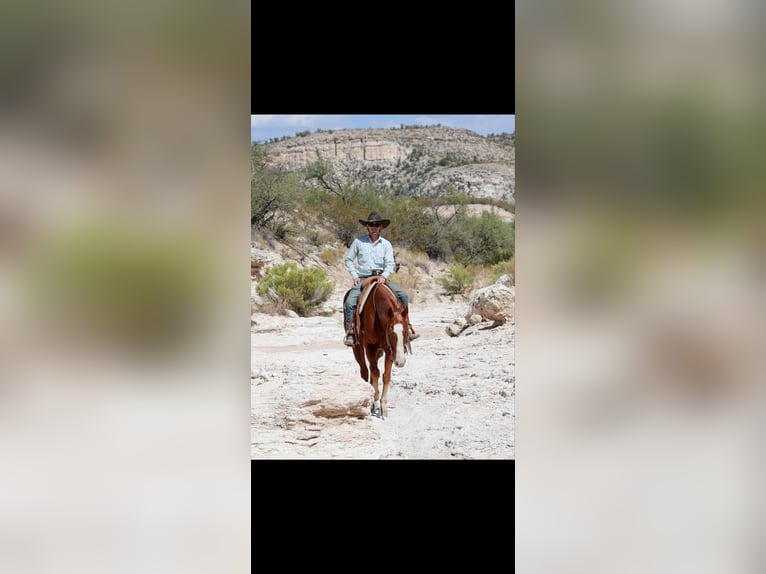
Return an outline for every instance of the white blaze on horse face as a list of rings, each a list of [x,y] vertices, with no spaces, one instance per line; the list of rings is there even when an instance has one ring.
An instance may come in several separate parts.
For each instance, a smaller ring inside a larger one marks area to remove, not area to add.
[[[398,323],[393,326],[393,330],[397,337],[397,341],[396,345],[394,362],[396,366],[400,368],[405,365],[406,357],[404,351],[404,347],[403,343],[404,339],[403,334],[403,325],[400,323]]]

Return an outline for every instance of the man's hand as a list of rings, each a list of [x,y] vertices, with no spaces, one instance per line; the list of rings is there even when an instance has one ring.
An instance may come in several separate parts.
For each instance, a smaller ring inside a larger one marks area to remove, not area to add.
[[[377,283],[385,283],[386,281],[386,279],[381,275],[379,276],[377,276]]]
[[[354,278],[352,282],[352,285],[357,285],[360,281],[361,280],[357,277],[358,278]]]

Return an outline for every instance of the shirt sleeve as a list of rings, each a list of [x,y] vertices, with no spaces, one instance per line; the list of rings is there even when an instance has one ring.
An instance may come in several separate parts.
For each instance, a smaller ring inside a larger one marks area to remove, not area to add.
[[[385,246],[384,256],[385,260],[385,266],[382,274],[384,278],[388,279],[394,270],[395,264],[392,244],[388,241]]]
[[[344,264],[345,268],[352,278],[353,279],[359,278],[356,270],[354,267],[354,261],[357,256],[358,250],[358,242],[355,238],[348,250],[344,260]]]

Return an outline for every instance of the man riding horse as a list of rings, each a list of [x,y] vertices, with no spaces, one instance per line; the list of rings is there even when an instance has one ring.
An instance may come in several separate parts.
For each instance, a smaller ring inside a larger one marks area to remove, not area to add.
[[[404,306],[408,309],[408,297],[405,291],[388,279],[395,269],[395,263],[392,244],[387,240],[380,236],[381,230],[390,224],[390,220],[381,218],[377,212],[371,212],[366,219],[358,221],[367,228],[368,235],[357,237],[350,246],[344,261],[345,267],[352,279],[352,286],[344,303],[344,323],[346,334],[343,342],[347,346],[354,346],[355,342],[351,321],[360,295],[363,280],[369,277],[377,276],[377,283],[385,283],[397,296]],[[409,336],[410,341],[419,337],[410,326],[412,332]],[[355,269],[354,265],[355,258],[358,264]]]

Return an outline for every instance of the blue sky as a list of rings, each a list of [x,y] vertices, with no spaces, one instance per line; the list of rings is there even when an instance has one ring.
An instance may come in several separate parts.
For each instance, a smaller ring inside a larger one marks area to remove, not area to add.
[[[301,131],[309,131],[313,132],[317,129],[388,128],[404,125],[438,125],[468,129],[482,135],[493,133],[515,133],[515,115],[423,115],[251,115],[251,141],[260,141],[287,136],[292,136]]]

